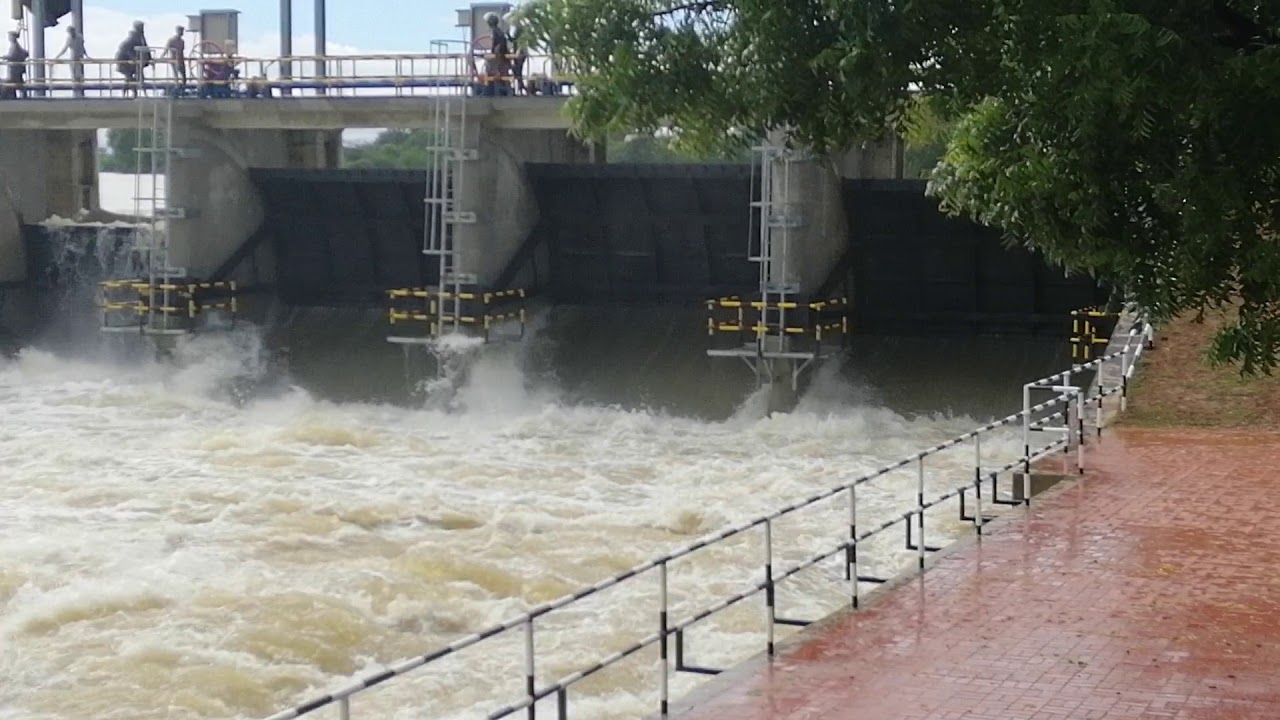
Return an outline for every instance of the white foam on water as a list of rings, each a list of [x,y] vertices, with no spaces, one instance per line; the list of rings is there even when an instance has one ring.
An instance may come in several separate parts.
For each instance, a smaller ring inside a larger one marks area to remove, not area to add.
[[[217,390],[237,377],[256,372],[261,350],[252,329],[181,340],[171,365],[148,361],[111,367],[30,350],[0,364],[0,469],[0,714],[11,719],[257,718],[399,659],[421,653],[720,529],[862,474],[978,425],[964,416],[912,420],[859,401],[857,388],[842,387],[834,369],[822,369],[797,413],[767,415],[746,409],[725,422],[706,422],[629,409],[564,405],[553,391],[527,387],[517,353],[484,351],[457,394],[459,413],[319,401],[300,389],[238,405]],[[359,718],[476,717],[522,692],[521,639],[518,632],[358,698]],[[658,583],[651,576],[538,620],[539,682],[550,682],[654,630]],[[759,536],[750,535],[673,564],[670,572],[675,619],[758,582]],[[574,688],[574,717],[617,718],[649,715],[655,707],[656,651],[646,653]],[[690,649],[700,665],[728,666],[762,649],[760,602],[751,601],[696,627]],[[847,532],[847,504],[837,502],[775,524],[778,566],[831,547]],[[824,566],[782,587],[783,615],[814,619],[842,605],[847,588],[837,567]],[[859,496],[863,523],[902,512],[915,497],[914,471],[903,471],[869,487]],[[957,486],[971,474],[971,448],[930,459],[930,492]],[[911,562],[895,529],[883,543],[869,543],[864,568],[887,574]],[[1018,452],[1013,437],[983,442],[991,458]],[[672,689],[683,693],[702,679],[681,674]],[[939,536],[962,532],[954,520],[930,527]]]
[[[65,218],[55,214],[44,220],[38,224],[49,227],[68,227],[72,226],[79,227],[118,228],[132,228],[137,227],[137,223],[133,223],[124,221],[117,221],[105,222],[95,221],[89,222],[77,220],[73,218]]]

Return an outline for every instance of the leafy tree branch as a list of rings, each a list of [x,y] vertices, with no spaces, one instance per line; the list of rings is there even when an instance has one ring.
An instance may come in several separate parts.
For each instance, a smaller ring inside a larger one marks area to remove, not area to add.
[[[735,152],[767,130],[786,127],[795,143],[831,152],[892,132],[919,133],[921,97],[927,98],[943,160],[931,174],[931,188],[946,209],[1004,229],[1012,241],[1039,250],[1065,267],[1122,288],[1159,318],[1216,307],[1233,307],[1236,323],[1220,334],[1212,356],[1256,373],[1272,369],[1280,352],[1280,125],[1271,120],[1280,113],[1280,0],[844,0],[716,0],[708,3],[666,0],[532,0],[523,10],[532,32],[579,78],[580,94],[569,107],[579,133],[595,137],[676,127],[678,149],[698,153]]]

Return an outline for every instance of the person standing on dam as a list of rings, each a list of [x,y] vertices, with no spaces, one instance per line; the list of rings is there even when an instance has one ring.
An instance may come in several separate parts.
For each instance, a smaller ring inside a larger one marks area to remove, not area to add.
[[[524,78],[524,71],[528,58],[528,50],[526,38],[521,31],[515,12],[506,16],[506,23],[509,29],[508,39],[513,57],[511,61],[511,71],[514,78],[515,92],[527,95],[528,91]]]
[[[509,38],[501,26],[499,15],[491,12],[486,14],[485,18],[489,29],[491,42],[488,57],[485,64],[485,83],[499,92],[501,91],[499,84],[507,82],[511,69],[511,48]]]
[[[125,78],[126,82],[125,95],[129,95],[131,89],[136,97],[141,93],[146,67],[151,64],[150,52],[147,48],[143,21],[135,21],[129,34],[119,47],[116,55],[117,69]]]
[[[66,44],[54,59],[60,59],[66,54],[70,53],[72,82],[74,97],[84,97],[84,61],[88,58],[83,37],[74,26],[68,26]]]
[[[27,50],[23,48],[19,41],[20,34],[15,31],[8,32],[9,46],[4,58],[7,64],[6,85],[0,95],[1,99],[14,99],[28,97],[25,85],[26,63],[29,57]]]
[[[165,48],[166,55],[173,66],[179,89],[184,89],[187,84],[187,75],[184,38],[185,28],[177,25],[174,35],[168,39]]]

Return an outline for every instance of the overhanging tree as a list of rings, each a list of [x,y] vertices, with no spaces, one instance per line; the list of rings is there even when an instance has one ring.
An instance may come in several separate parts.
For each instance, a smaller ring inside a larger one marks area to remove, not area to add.
[[[731,151],[770,128],[791,127],[793,141],[825,151],[905,129],[915,114],[908,111],[920,96],[957,123],[931,185],[946,210],[1004,229],[1010,238],[1077,272],[1086,272],[1125,290],[1159,320],[1189,310],[1234,307],[1238,321],[1219,334],[1210,354],[1217,361],[1239,361],[1245,372],[1270,371],[1280,349],[1280,129],[1280,0],[597,0],[533,0],[521,11],[533,35],[559,56],[564,70],[577,76],[580,91],[569,110],[581,132],[598,139],[610,133],[653,130],[667,124],[680,128],[678,143],[696,151]]]

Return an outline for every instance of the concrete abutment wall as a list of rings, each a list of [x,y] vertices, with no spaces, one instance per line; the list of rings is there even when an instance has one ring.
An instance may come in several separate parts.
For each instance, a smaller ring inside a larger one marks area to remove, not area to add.
[[[171,264],[186,268],[195,277],[205,277],[219,266],[257,229],[263,218],[263,208],[247,171],[252,167],[327,169],[337,167],[341,153],[341,130],[215,130],[197,122],[177,120],[172,129],[174,147],[193,152],[176,153],[173,159],[168,206],[184,210],[185,218],[170,220]],[[21,228],[53,217],[98,219],[101,212],[97,179],[97,130],[0,129],[0,285],[19,285],[28,278]]]
[[[54,216],[73,218],[82,211],[96,210],[98,206],[96,163],[97,142],[96,132],[84,130],[0,130],[0,284],[14,284],[25,281],[27,272],[20,225],[40,222]]]

